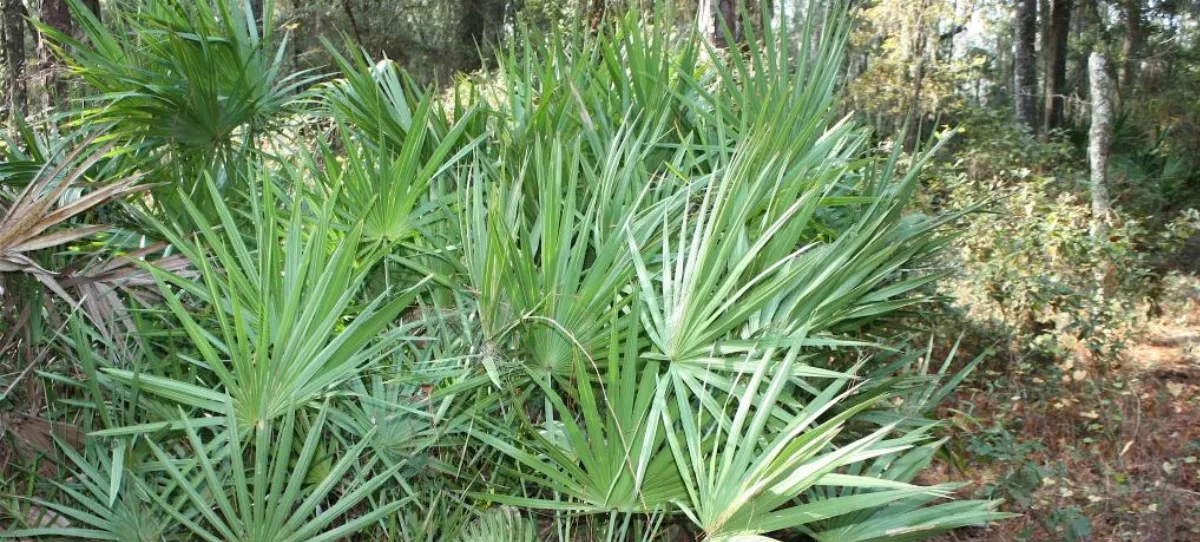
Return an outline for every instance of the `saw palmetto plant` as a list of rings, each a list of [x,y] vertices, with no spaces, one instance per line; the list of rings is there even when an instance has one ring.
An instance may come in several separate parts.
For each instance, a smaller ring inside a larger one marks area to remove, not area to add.
[[[943,273],[929,266],[949,217],[908,213],[921,160],[901,168],[896,156],[874,157],[866,130],[835,114],[845,26],[837,9],[794,41],[765,27],[742,52],[718,52],[701,37],[636,12],[595,30],[564,35],[519,29],[500,52],[489,84],[461,83],[452,96],[417,87],[393,63],[332,51],[341,77],[319,83],[282,69],[280,36],[244,2],[160,0],[105,27],[76,5],[87,40],[52,33],[78,79],[95,90],[78,117],[105,126],[60,167],[48,166],[9,200],[0,227],[0,271],[27,273],[60,295],[51,305],[88,308],[40,340],[53,352],[32,377],[47,386],[46,418],[71,421],[87,437],[57,442],[58,479],[29,482],[4,498],[2,536],[147,540],[418,540],[910,540],[1002,518],[993,501],[952,500],[957,486],[915,483],[941,446],[934,407],[958,378],[928,371],[928,356],[905,320]],[[60,280],[36,256],[77,243],[99,227],[73,223],[107,200],[124,197],[138,246],[72,267]],[[139,193],[135,176],[97,178],[72,202],[59,202],[87,171],[152,171],[156,190]],[[88,170],[100,156],[125,156],[119,167]]]

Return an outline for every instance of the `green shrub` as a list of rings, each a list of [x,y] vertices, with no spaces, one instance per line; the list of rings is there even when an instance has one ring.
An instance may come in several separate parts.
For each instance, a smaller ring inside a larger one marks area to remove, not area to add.
[[[1041,142],[1009,126],[1003,117],[982,115],[964,123],[953,160],[940,162],[925,171],[931,195],[924,205],[981,205],[980,211],[964,217],[957,225],[960,238],[945,263],[958,269],[953,279],[941,282],[940,291],[954,298],[954,308],[982,336],[1005,341],[1012,352],[1061,361],[1096,360],[1104,363],[1118,361],[1130,340],[1142,330],[1165,270],[1160,264],[1198,230],[1195,211],[1186,211],[1171,219],[1134,219],[1119,211],[1117,221],[1102,240],[1091,237],[1091,216],[1085,172],[1068,144],[1054,141]]]

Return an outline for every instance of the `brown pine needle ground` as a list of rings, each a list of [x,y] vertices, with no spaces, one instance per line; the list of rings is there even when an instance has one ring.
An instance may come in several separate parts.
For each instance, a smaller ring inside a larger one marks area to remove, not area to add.
[[[1005,508],[1024,516],[983,529],[963,530],[941,539],[948,541],[1047,541],[1070,540],[1119,541],[1200,541],[1200,292],[1193,285],[1178,295],[1151,324],[1145,337],[1127,351],[1126,360],[1105,375],[1094,367],[1069,369],[1058,382],[1027,374],[981,373],[963,386],[946,411],[957,428],[962,471],[942,465],[936,476],[970,482],[964,493],[987,494],[1007,500]]]

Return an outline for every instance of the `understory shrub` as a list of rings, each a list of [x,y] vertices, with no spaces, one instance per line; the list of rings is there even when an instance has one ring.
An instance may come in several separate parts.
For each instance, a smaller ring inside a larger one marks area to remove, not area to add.
[[[954,299],[952,310],[985,341],[1001,341],[1013,354],[1072,364],[1078,361],[1116,362],[1155,310],[1164,276],[1170,271],[1164,265],[1200,228],[1196,210],[1183,210],[1173,215],[1131,219],[1118,207],[1116,220],[1102,239],[1093,238],[1087,175],[1069,143],[1039,140],[1016,129],[1002,116],[980,115],[963,122],[953,160],[937,162],[925,171],[928,194],[923,205],[941,209],[951,201],[957,206],[980,208],[956,224],[960,238],[944,263],[960,271],[940,285],[940,291]],[[1117,191],[1119,205],[1148,205],[1136,199],[1139,192]]]

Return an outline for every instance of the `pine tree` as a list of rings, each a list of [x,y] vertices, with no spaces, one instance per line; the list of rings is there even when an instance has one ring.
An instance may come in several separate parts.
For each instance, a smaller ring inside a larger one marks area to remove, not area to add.
[[[25,72],[26,54],[25,55],[24,10],[21,0],[2,0],[0,7],[0,17],[3,21],[3,54],[5,61],[6,80],[4,87],[8,111],[11,116],[24,117],[27,113],[28,106],[27,87]]]
[[[1014,58],[1015,69],[1014,94],[1015,115],[1018,121],[1030,130],[1036,132],[1037,108],[1037,71],[1035,62],[1037,29],[1037,0],[1017,0],[1017,13],[1015,21]]]
[[[1072,0],[1052,0],[1050,11],[1050,23],[1046,42],[1045,59],[1046,64],[1045,77],[1045,114],[1044,125],[1047,132],[1062,126],[1064,119],[1067,53],[1067,46],[1071,20]]]

